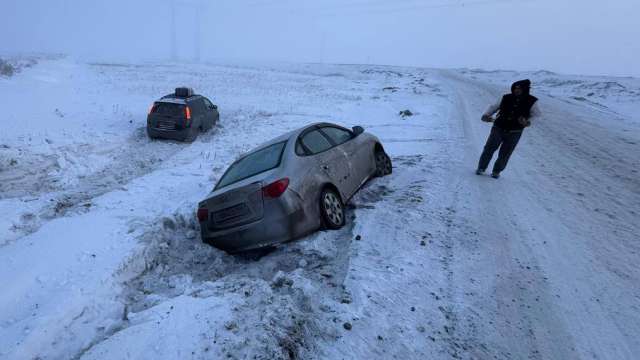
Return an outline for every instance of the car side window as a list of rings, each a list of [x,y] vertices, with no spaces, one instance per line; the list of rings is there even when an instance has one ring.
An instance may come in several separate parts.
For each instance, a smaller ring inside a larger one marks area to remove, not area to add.
[[[319,130],[315,130],[308,133],[301,137],[301,142],[312,154],[316,154],[330,149],[332,145],[322,133],[321,134]]]
[[[297,141],[295,147],[295,153],[300,156],[302,156],[306,155],[306,152],[301,142],[302,141]]]
[[[352,133],[346,130],[334,127],[327,126],[320,129],[337,145],[339,145],[348,141],[352,139]]]
[[[202,98],[199,98],[194,100],[189,104],[192,109],[193,112],[194,110],[195,115],[199,115],[204,113],[205,111],[204,103]]]
[[[212,108],[213,106],[213,105],[207,98],[203,97],[203,100],[206,108]]]

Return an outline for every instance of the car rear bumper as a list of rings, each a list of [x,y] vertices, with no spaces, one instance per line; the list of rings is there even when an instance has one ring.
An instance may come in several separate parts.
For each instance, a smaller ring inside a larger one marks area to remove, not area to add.
[[[209,231],[204,224],[201,224],[202,241],[206,243],[220,249],[230,252],[237,252],[259,248],[288,241],[294,239],[297,235],[293,225],[293,220],[294,214],[282,217],[277,223],[266,222],[264,218],[252,223],[228,229],[224,229],[219,231]]]
[[[154,128],[147,126],[147,132],[148,136],[152,138],[157,138],[170,139],[175,140],[182,141],[186,140],[189,136],[191,128],[187,128],[179,130],[163,130]]]
[[[276,244],[292,240],[311,230],[312,225],[305,215],[304,209],[300,206],[292,206],[292,202],[286,201],[270,200],[279,205],[264,205],[270,210],[266,211],[262,219],[250,223],[223,229],[211,229],[207,226],[207,222],[200,222],[202,241],[208,244],[231,253],[254,249]]]

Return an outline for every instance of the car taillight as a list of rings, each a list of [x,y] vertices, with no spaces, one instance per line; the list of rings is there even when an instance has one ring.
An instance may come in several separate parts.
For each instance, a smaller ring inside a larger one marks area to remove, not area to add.
[[[149,109],[149,116],[152,112],[153,114],[153,112],[155,108],[155,104],[152,104]]]
[[[197,217],[199,221],[199,222],[203,222],[207,220],[208,220],[208,209],[206,208],[199,208],[197,211]]]
[[[283,178],[263,187],[262,189],[264,197],[276,198],[282,195],[286,190],[289,184],[289,178]]]
[[[191,110],[189,106],[186,106],[185,109],[185,117],[187,120],[191,120]]]

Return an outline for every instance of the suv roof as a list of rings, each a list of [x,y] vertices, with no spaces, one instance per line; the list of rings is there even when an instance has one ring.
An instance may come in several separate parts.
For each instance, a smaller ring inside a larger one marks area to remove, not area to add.
[[[198,94],[194,94],[188,97],[179,97],[174,94],[169,94],[160,98],[157,102],[163,102],[181,104],[185,104],[187,101],[199,98],[202,96]]]
[[[170,103],[185,104],[189,100],[201,97],[201,95],[195,94],[192,88],[181,87],[176,88],[174,93],[168,94],[160,98],[158,102],[165,102]]]

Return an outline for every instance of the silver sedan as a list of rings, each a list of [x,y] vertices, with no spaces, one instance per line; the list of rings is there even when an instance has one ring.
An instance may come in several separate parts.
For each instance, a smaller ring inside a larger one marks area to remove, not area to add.
[[[229,252],[237,252],[254,249],[287,241],[303,236],[320,228],[335,229],[341,228],[345,223],[344,205],[367,180],[374,176],[383,176],[392,173],[391,161],[378,138],[364,131],[362,127],[357,126],[350,130],[331,123],[317,123],[288,133],[272,140],[245,154],[231,165],[222,176],[213,190],[199,205],[197,216],[200,223],[202,238],[204,242]]]

